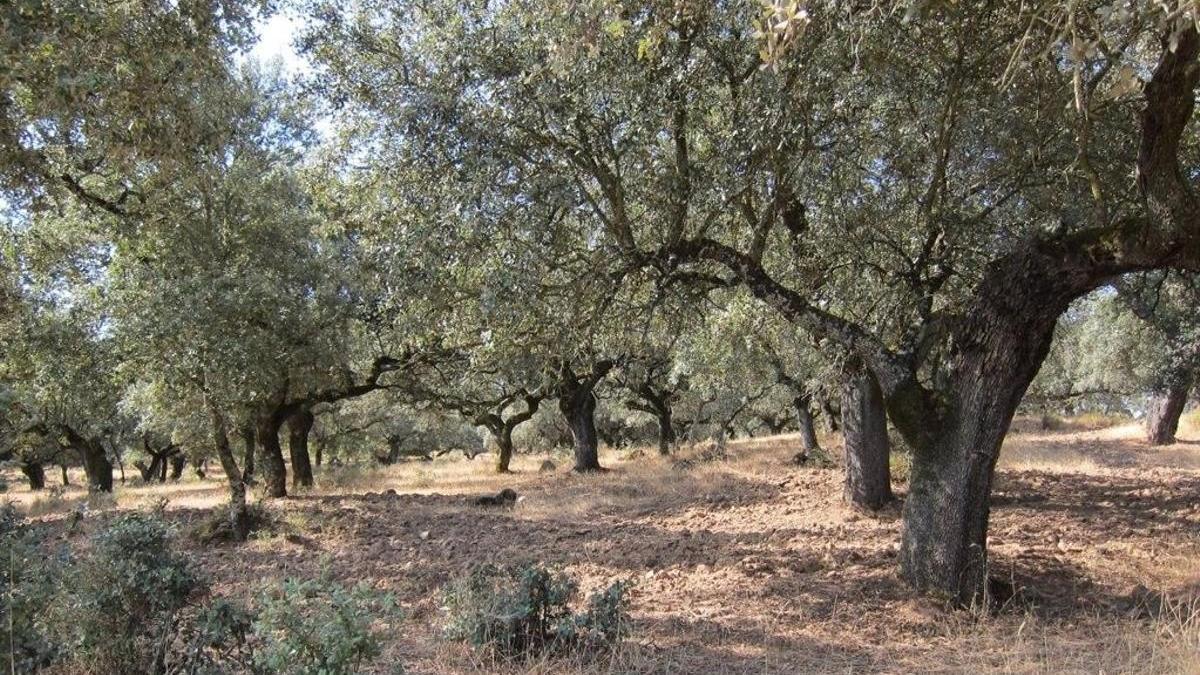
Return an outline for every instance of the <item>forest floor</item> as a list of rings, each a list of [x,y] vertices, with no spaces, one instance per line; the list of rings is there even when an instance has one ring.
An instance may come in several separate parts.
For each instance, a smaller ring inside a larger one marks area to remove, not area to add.
[[[990,539],[993,573],[1013,580],[1019,595],[1005,609],[992,614],[945,610],[932,601],[914,597],[897,576],[899,508],[868,516],[842,506],[840,471],[788,465],[796,439],[785,436],[729,444],[729,458],[680,470],[652,453],[606,452],[601,460],[612,470],[596,476],[574,476],[560,455],[555,473],[536,472],[545,455],[519,455],[513,475],[493,475],[486,457],[407,464],[376,470],[326,469],[322,487],[271,506],[281,526],[240,547],[186,544],[203,564],[216,594],[247,596],[265,579],[317,575],[324,566],[338,579],[367,582],[396,596],[405,615],[387,627],[387,648],[379,672],[402,660],[410,673],[607,673],[994,672],[1033,673],[1200,672],[1200,428],[1186,426],[1176,446],[1148,448],[1134,424],[1085,431],[1071,425],[1053,432],[1021,419],[1005,445],[994,493]],[[619,579],[633,579],[633,634],[613,657],[590,663],[537,662],[506,666],[478,662],[468,650],[439,640],[439,588],[477,563],[549,563],[575,574],[585,592]],[[221,482],[211,479],[166,486],[118,488],[118,508],[138,508],[166,496],[170,514],[186,527],[223,499]],[[510,510],[481,510],[463,498],[511,487],[525,498]],[[32,507],[49,524],[61,509],[43,500]],[[30,495],[14,488],[7,496],[30,505]],[[901,466],[894,489],[904,495]]]

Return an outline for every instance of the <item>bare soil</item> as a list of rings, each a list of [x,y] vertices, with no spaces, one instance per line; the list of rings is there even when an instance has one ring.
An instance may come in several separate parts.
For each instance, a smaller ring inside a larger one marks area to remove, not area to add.
[[[265,579],[315,575],[325,565],[342,580],[368,582],[400,599],[405,617],[387,626],[387,650],[378,672],[401,660],[410,673],[513,672],[782,673],[819,672],[1200,672],[1200,434],[1189,430],[1175,447],[1147,448],[1135,425],[1081,432],[1050,432],[1020,424],[1005,448],[994,493],[990,545],[994,575],[1013,581],[1018,595],[999,613],[950,611],[931,600],[916,598],[896,576],[900,503],[877,514],[856,513],[842,505],[840,471],[790,466],[797,440],[787,436],[730,444],[730,458],[680,470],[646,450],[632,457],[609,451],[602,459],[612,470],[595,476],[574,476],[559,457],[556,473],[536,472],[545,456],[520,456],[513,475],[495,476],[484,458],[411,464],[356,476],[325,474],[326,482],[342,482],[271,506],[281,526],[244,546],[189,546],[211,578],[216,594],[246,595]],[[494,664],[439,639],[439,588],[475,564],[536,562],[559,566],[579,577],[585,591],[619,579],[633,579],[633,636],[615,656],[593,662]],[[220,501],[220,483],[212,479],[166,487],[127,488],[118,499],[126,507],[163,495],[172,500],[171,515],[185,525],[206,516],[205,506]],[[512,509],[482,509],[466,499],[506,487],[515,489],[523,498]],[[902,499],[906,487],[900,475],[894,487]]]

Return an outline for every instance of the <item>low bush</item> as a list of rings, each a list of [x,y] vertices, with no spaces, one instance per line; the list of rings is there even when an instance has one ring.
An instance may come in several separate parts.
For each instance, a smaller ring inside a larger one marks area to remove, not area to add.
[[[346,675],[359,671],[362,664],[379,655],[381,650],[380,633],[372,627],[377,619],[394,614],[396,607],[393,596],[380,594],[366,583],[347,588],[333,581],[326,572],[320,578],[312,580],[286,580],[280,585],[267,588],[257,598],[257,614],[252,623],[253,638],[256,643],[253,661],[259,672],[305,675]]]
[[[189,559],[173,550],[170,543],[173,533],[165,521],[151,515],[132,514],[121,517],[94,536],[90,551],[64,571],[71,579],[50,603],[48,617],[51,634],[79,671],[99,673],[132,672],[158,672],[173,638],[177,615],[201,584],[196,570]]]
[[[39,551],[31,534],[23,523],[15,508],[11,503],[0,506],[0,587],[0,615],[5,619],[3,628],[0,632],[0,672],[31,672],[50,662],[55,652],[43,629],[42,614],[47,598],[52,594],[57,582],[56,568],[48,564],[44,553]]]
[[[509,659],[588,652],[606,651],[616,646],[628,632],[628,584],[619,581],[587,598],[584,611],[574,612],[570,604],[577,593],[577,584],[567,575],[539,565],[519,567],[482,566],[444,589],[445,634],[448,639],[463,642],[499,657]]]

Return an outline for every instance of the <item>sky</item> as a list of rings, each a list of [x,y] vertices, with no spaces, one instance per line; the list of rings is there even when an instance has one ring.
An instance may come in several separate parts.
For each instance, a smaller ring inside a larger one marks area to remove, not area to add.
[[[297,19],[283,12],[277,12],[258,25],[259,41],[250,53],[250,57],[264,63],[279,59],[286,75],[301,74],[309,69],[308,65],[294,49],[293,42],[299,27]]]

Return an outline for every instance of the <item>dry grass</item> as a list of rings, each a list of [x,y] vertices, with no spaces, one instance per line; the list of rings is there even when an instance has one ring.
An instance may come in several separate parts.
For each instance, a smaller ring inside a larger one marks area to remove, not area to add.
[[[325,560],[345,580],[364,580],[398,596],[408,616],[389,638],[384,661],[404,661],[412,673],[534,674],[883,672],[1124,673],[1200,673],[1200,506],[1190,497],[1200,488],[1200,435],[1187,426],[1175,447],[1146,448],[1139,427],[1128,425],[1082,432],[1037,431],[1012,434],[1002,453],[992,520],[992,564],[1024,590],[1022,602],[996,615],[953,612],[911,595],[894,573],[900,524],[895,508],[875,517],[857,514],[840,504],[840,472],[790,466],[797,440],[788,436],[729,444],[729,458],[679,470],[649,447],[639,452],[603,452],[604,473],[582,477],[569,472],[569,458],[550,456],[559,469],[549,474],[536,471],[546,455],[518,455],[512,475],[496,476],[487,454],[470,461],[457,457],[362,470],[320,469],[315,489],[270,507],[282,528],[240,547],[194,548],[219,593],[239,595],[262,578],[315,574]],[[439,588],[474,563],[535,560],[561,567],[580,579],[584,593],[619,578],[634,580],[633,635],[613,656],[596,660],[542,660],[500,665],[439,639]],[[187,520],[224,499],[219,476],[207,480],[117,489],[118,508],[143,508],[166,496],[176,517]],[[511,486],[525,498],[510,510],[482,511],[469,506],[462,496],[493,492]],[[1137,583],[1177,598],[1151,618],[1126,601]],[[71,510],[82,491],[36,508],[49,513]]]

